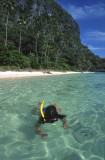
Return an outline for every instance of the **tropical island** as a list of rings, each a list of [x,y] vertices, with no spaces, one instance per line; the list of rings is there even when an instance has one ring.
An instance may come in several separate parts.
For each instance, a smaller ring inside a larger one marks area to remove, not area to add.
[[[44,70],[67,71],[81,71],[79,72],[86,71],[95,72],[105,70],[105,58],[101,58],[93,53],[88,47],[81,43],[80,34],[80,30],[79,26],[75,20],[73,19],[72,15],[68,14],[58,3],[53,0],[35,0],[37,1],[31,0],[0,0],[0,71],[9,70],[18,70],[16,71],[25,70]]]

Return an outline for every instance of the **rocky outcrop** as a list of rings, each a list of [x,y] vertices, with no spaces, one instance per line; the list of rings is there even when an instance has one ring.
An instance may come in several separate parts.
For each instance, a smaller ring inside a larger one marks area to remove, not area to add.
[[[24,11],[27,10],[27,5],[29,10],[29,12],[28,10],[30,17],[29,15],[30,22],[31,24],[35,16],[39,16],[45,13],[46,13],[50,16],[53,16],[56,12],[60,18],[64,21],[68,22],[69,25],[71,25],[69,26],[73,28],[78,35],[80,35],[80,31],[79,27],[77,23],[70,14],[69,14],[63,9],[62,8],[58,3],[53,0],[14,0],[14,1],[18,6],[20,8]]]

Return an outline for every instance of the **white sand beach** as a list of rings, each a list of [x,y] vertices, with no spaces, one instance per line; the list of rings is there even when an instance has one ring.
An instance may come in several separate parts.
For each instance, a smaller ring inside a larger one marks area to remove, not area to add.
[[[71,72],[73,71],[69,72],[63,72],[49,71],[42,71],[28,72],[29,71],[25,72],[27,71],[22,72],[14,71],[7,71],[3,72],[0,72],[0,79],[4,79],[11,78],[13,79],[16,78],[31,77],[45,76],[60,75],[73,74],[77,74],[82,72]]]

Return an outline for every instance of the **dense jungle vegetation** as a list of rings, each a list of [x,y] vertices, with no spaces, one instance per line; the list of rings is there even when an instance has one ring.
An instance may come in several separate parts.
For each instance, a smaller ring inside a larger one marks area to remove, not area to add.
[[[62,70],[85,71],[97,71],[101,68],[105,68],[105,59],[100,58],[100,57],[93,54],[88,48],[88,47],[81,44],[80,35],[80,30],[78,25],[71,15],[69,14],[60,7],[60,5],[53,0],[35,0],[37,1],[31,0],[0,0],[0,68],[11,69],[17,69],[15,70],[24,69],[45,69]]]

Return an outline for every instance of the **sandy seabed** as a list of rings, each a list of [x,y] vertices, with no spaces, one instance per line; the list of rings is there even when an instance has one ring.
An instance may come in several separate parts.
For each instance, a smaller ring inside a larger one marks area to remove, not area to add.
[[[82,73],[80,72],[74,72],[70,71],[69,73],[69,71],[65,72],[61,72],[51,71],[45,72],[47,71],[40,71],[30,72],[26,71],[22,72],[14,71],[6,71],[4,72],[0,72],[0,79],[14,78],[18,78],[31,77],[45,76],[60,75],[75,74]],[[85,73],[91,73],[89,72],[82,72]]]

